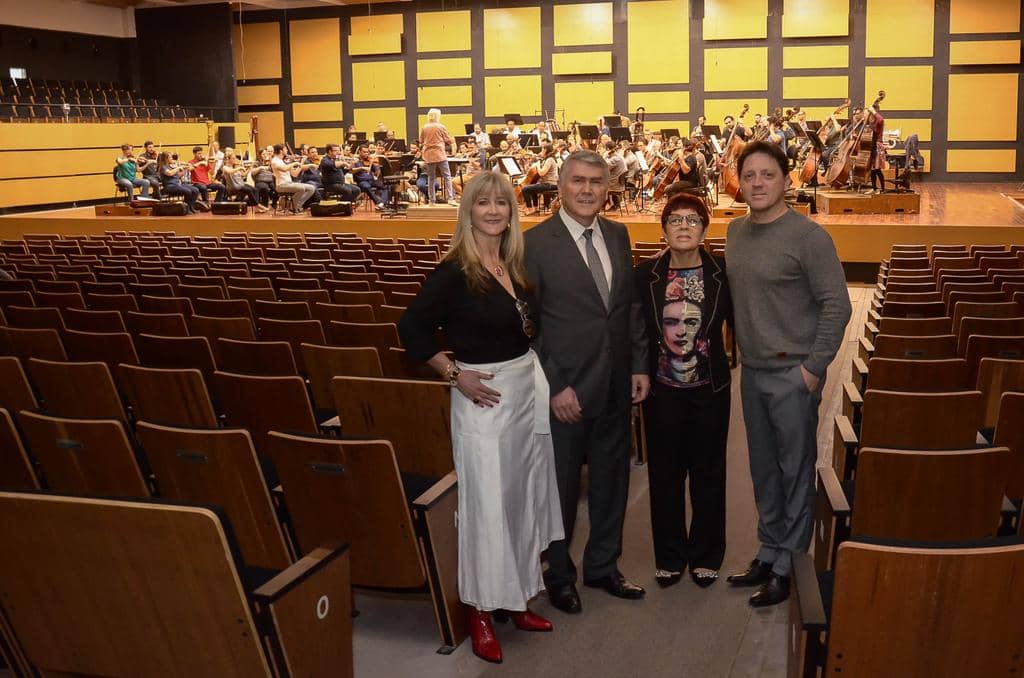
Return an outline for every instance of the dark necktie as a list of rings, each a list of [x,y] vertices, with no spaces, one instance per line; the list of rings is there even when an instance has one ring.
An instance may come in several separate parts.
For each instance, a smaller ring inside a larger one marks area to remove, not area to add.
[[[593,241],[593,227],[584,230],[585,246],[587,264],[590,269],[593,278],[598,291],[606,308],[608,308],[609,298],[609,287],[603,266]]]

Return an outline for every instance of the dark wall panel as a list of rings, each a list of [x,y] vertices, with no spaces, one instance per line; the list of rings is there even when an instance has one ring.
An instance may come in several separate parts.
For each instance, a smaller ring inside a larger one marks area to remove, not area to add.
[[[9,69],[13,67],[26,68],[31,79],[81,80],[117,83],[124,87],[133,87],[137,73],[133,71],[132,53],[134,40],[127,38],[119,38],[0,25],[0,77],[7,81]]]

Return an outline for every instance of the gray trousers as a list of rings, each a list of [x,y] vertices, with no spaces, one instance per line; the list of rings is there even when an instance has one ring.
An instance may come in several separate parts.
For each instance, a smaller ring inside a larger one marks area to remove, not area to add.
[[[546,585],[553,587],[576,582],[577,569],[568,551],[572,538],[578,506],[582,465],[585,458],[588,465],[587,488],[590,531],[583,557],[583,581],[598,579],[615,573],[622,548],[623,526],[628,494],[630,465],[630,408],[609,402],[598,416],[573,424],[561,423],[551,414],[551,427],[556,473],[566,539],[550,543],[547,554],[548,569],[545,575]]]
[[[758,536],[761,546],[756,558],[762,562],[773,563],[774,574],[789,576],[792,568],[792,554],[807,552],[812,534],[815,494],[815,469],[817,457],[818,409],[824,384],[824,377],[814,392],[808,391],[799,366],[767,370],[756,369],[743,366],[741,381],[741,392],[755,500],[759,515]]]

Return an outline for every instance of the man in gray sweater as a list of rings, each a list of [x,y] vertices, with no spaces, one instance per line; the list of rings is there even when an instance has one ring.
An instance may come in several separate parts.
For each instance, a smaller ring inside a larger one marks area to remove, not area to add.
[[[727,581],[736,586],[760,586],[749,601],[755,607],[777,604],[788,597],[793,554],[807,551],[812,533],[818,415],[825,375],[841,344],[852,309],[844,275],[831,238],[818,224],[788,208],[783,200],[788,180],[788,160],[778,145],[758,141],[747,145],[737,161],[741,188],[751,213],[731,222],[728,231],[726,257],[734,303],[736,331],[742,359],[741,391],[753,484],[759,516],[758,534],[762,546],[746,571],[730,576]]]

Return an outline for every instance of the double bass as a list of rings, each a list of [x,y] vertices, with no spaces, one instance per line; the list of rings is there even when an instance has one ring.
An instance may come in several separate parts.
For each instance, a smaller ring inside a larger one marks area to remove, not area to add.
[[[833,155],[831,162],[825,177],[827,183],[834,187],[840,187],[849,182],[851,175],[859,176],[858,170],[867,171],[867,166],[873,144],[872,131],[867,125],[875,108],[885,98],[886,94],[884,90],[880,90],[878,96],[869,108],[864,110],[862,120],[851,124],[850,134],[843,141]],[[855,164],[862,162],[863,167],[855,167]]]
[[[725,192],[739,202],[743,202],[739,181],[737,159],[745,143],[742,139],[736,139],[736,130],[749,108],[749,104],[745,104],[738,116],[726,142],[719,164],[721,168],[721,179]]]
[[[810,149],[803,163],[799,176],[800,181],[805,184],[809,184],[815,177],[821,160],[821,152],[812,144]],[[823,146],[831,133],[831,125],[839,126],[835,117],[850,106],[850,100],[846,99],[843,104],[837,107],[817,132],[818,139]]]

